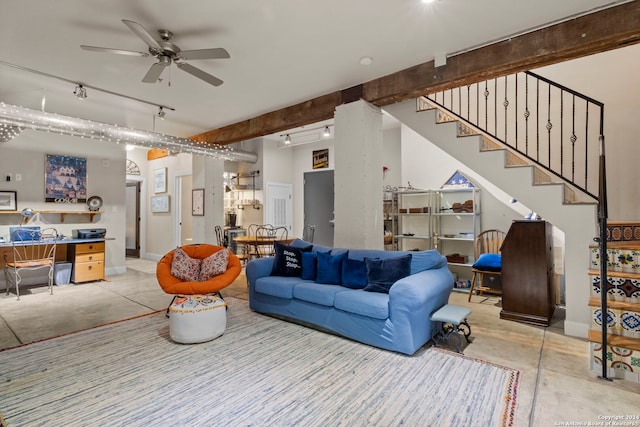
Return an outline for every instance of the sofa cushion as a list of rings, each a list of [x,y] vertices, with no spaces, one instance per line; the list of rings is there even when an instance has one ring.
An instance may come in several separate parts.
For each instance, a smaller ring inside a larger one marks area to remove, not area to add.
[[[201,263],[200,259],[191,258],[182,248],[179,247],[174,250],[173,258],[171,264],[171,275],[183,281],[188,282],[198,281],[200,276]]]
[[[201,260],[202,261],[199,276],[199,281],[207,281],[216,276],[224,273],[227,269],[229,261],[229,253],[228,249],[224,248]]]
[[[300,247],[286,245],[276,241],[274,244],[275,254],[271,276],[300,277],[302,270],[302,252],[307,252],[311,250],[312,246]]]
[[[367,273],[367,285],[364,290],[370,292],[388,293],[390,288],[397,280],[410,275],[411,258],[412,254],[407,254],[399,257],[384,259],[377,259],[365,258]]]
[[[317,268],[316,284],[317,283],[340,285],[341,283],[342,263],[349,253],[346,251],[341,251],[338,254],[318,252],[317,254],[318,259]]]
[[[432,249],[433,250],[428,250],[411,252],[412,257],[411,260],[411,270],[410,274],[415,274],[422,271],[427,270],[435,269],[443,267],[447,262],[445,257],[436,250]]]
[[[302,266],[301,279],[306,280],[311,280],[315,281],[317,274],[317,253],[313,252],[302,252]]]
[[[342,274],[341,285],[348,288],[357,289],[363,289],[367,284],[367,271],[365,261],[347,258],[343,260],[342,267]]]
[[[262,277],[256,280],[255,285],[255,291],[264,294],[287,299],[292,299],[294,287],[301,282],[300,278],[294,277],[270,276]]]
[[[373,293],[362,290],[346,290],[335,294],[334,307],[340,310],[364,316],[383,320],[389,318],[389,295],[382,293]]]
[[[299,282],[295,287],[293,292],[294,298],[305,301],[330,307],[334,306],[334,298],[336,293],[346,291],[346,289],[338,285],[329,285],[306,282]]]
[[[480,255],[473,265],[472,268],[479,270],[497,272],[501,271],[501,254],[494,254],[486,253]]]

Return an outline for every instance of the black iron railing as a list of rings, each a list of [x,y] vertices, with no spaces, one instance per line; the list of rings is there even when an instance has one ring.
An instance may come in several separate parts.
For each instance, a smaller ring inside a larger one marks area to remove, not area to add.
[[[580,93],[551,81],[532,72],[527,71],[427,95],[427,99],[453,115],[521,154],[548,171],[564,180],[594,199],[598,200],[599,140],[603,134],[604,104]]]
[[[607,284],[607,245],[606,228],[608,219],[604,125],[604,104],[534,73],[527,71],[428,95],[424,98],[526,157],[534,163],[566,181],[598,202],[599,235],[593,239],[598,242],[601,256],[600,280],[601,286],[601,313],[607,313],[607,291],[603,284]],[[609,380],[607,370],[607,323],[604,314],[601,326],[602,342],[602,373],[599,378]],[[418,110],[430,107],[418,98]]]

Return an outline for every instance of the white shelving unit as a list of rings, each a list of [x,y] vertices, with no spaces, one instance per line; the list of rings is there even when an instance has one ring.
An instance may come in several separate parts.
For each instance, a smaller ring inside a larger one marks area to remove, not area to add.
[[[393,234],[392,250],[421,250],[433,248],[430,214],[431,210],[431,191],[427,190],[408,190],[406,191],[397,191],[391,192],[391,230]]]
[[[471,268],[474,262],[474,247],[475,237],[481,232],[481,224],[480,189],[472,188],[452,188],[433,190],[434,200],[432,219],[433,236],[434,248],[444,255],[451,257],[457,254],[462,260],[450,260],[449,265],[450,269],[457,277],[458,281],[467,282],[471,280]],[[468,288],[454,288],[458,291],[468,292]]]
[[[475,238],[481,230],[480,190],[474,187],[430,190],[413,190],[385,192],[384,199],[385,231],[390,231],[393,236],[392,241],[385,244],[387,250],[415,250],[436,249],[445,256],[457,254],[461,257],[459,262],[449,261],[449,267],[459,280],[465,282],[471,279],[471,267],[474,261],[474,244]],[[456,288],[456,290],[468,292],[468,288]]]

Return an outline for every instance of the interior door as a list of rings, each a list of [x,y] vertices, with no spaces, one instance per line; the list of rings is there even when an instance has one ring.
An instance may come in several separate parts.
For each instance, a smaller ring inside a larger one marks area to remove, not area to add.
[[[333,247],[334,238],[334,170],[308,172],[304,174],[304,219],[305,225],[315,225],[314,243],[321,245]]]
[[[139,181],[131,181],[126,183],[126,198],[125,202],[126,230],[125,240],[126,250],[126,257],[132,257],[139,258],[140,254],[140,193],[141,187]]]
[[[194,243],[192,236],[192,212],[191,208],[192,186],[192,175],[186,175],[184,176],[177,176],[174,194],[175,198],[176,214],[176,230],[175,232],[177,245],[185,245]]]
[[[292,232],[292,209],[291,205],[292,193],[292,185],[284,183],[275,183],[269,182],[266,186],[265,215],[265,223],[278,227],[286,227],[290,236]]]

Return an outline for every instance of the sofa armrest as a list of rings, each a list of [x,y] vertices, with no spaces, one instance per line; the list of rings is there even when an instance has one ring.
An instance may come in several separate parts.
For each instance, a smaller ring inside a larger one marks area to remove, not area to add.
[[[268,276],[270,275],[273,267],[274,257],[267,257],[263,258],[258,258],[250,261],[246,266],[246,275],[248,283],[252,289],[255,284],[255,282],[258,278]]]
[[[432,312],[439,308],[447,303],[451,292],[453,288],[453,277],[446,265],[440,268],[422,271],[406,277],[397,281],[391,288],[389,294],[390,316],[399,315],[412,317],[413,315],[426,316],[428,319]]]

